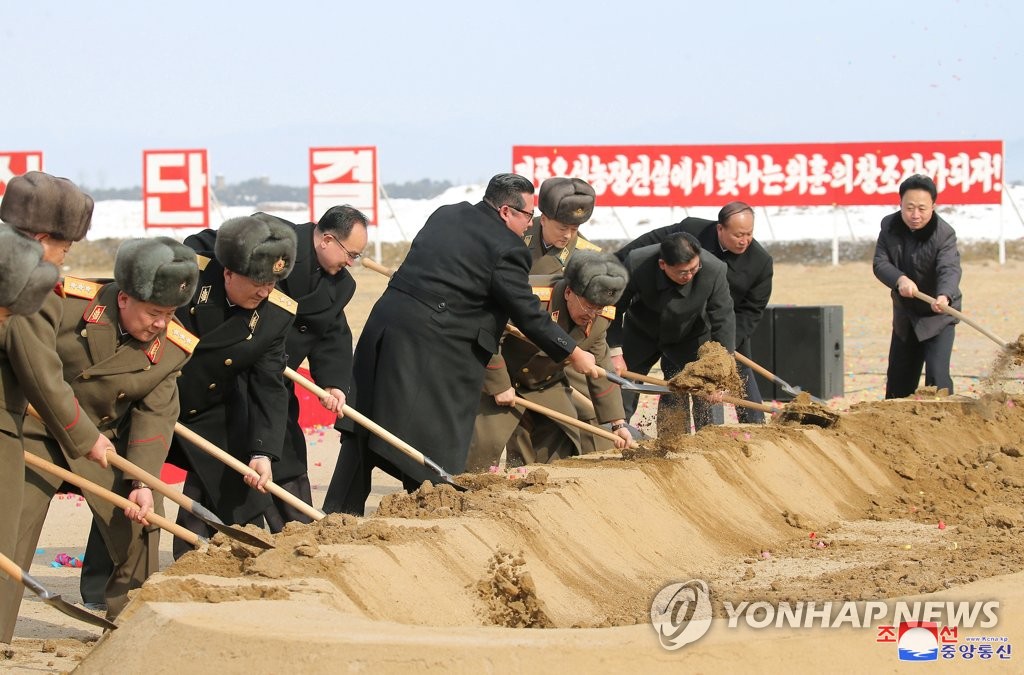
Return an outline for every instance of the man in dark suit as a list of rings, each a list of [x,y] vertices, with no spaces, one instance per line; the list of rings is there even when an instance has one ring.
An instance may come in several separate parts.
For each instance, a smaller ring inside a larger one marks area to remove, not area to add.
[[[773,261],[771,255],[753,238],[754,222],[754,210],[744,202],[734,201],[723,206],[716,221],[688,216],[679,223],[650,231],[615,252],[619,260],[624,260],[630,251],[664,241],[669,235],[679,232],[688,232],[696,237],[703,248],[727,264],[729,287],[734,306],[736,329],[736,351],[746,356],[751,357],[750,340],[760,322],[771,295],[773,279]],[[744,398],[756,402],[763,402],[752,371],[747,365],[737,364],[739,374],[746,387]],[[764,412],[738,406],[736,411],[739,422],[764,423]]]
[[[355,408],[417,449],[450,474],[464,469],[486,363],[498,348],[498,340],[509,318],[539,347],[556,361],[568,360],[577,371],[597,375],[594,356],[580,349],[567,333],[552,322],[533,293],[528,279],[531,258],[521,236],[532,222],[533,183],[517,174],[498,174],[490,180],[482,202],[443,206],[433,213],[413,241],[407,257],[372,310],[357,345],[354,368]],[[424,480],[435,481],[439,475],[358,427],[354,443],[345,442],[333,482],[337,497],[324,508],[362,515],[370,487],[370,474],[375,463],[402,480],[407,490],[416,489]]]
[[[328,209],[317,223],[293,224],[281,220],[294,229],[297,239],[295,267],[290,275],[278,283],[278,288],[298,303],[297,313],[286,343],[288,366],[296,370],[307,359],[312,379],[330,394],[320,402],[327,410],[340,414],[348,393],[351,379],[353,351],[352,335],[344,309],[355,293],[356,283],[347,269],[358,261],[368,241],[367,216],[351,206],[339,205]],[[288,432],[281,459],[274,466],[275,482],[292,494],[312,505],[311,489],[307,471],[307,448],[304,433],[299,424],[299,402],[293,387],[289,387]],[[279,532],[288,521],[312,522],[308,516],[274,496],[273,504],[265,516],[272,532]],[[339,429],[344,427],[351,431],[351,422],[338,420]],[[274,217],[259,213],[255,217],[265,219]]]
[[[687,363],[696,360],[699,346],[710,340],[717,341],[732,353],[735,346],[735,317],[728,285],[726,264],[702,248],[694,236],[686,232],[669,235],[662,243],[633,250],[624,258],[630,281],[617,305],[616,318],[609,330],[609,345],[622,345],[624,366],[634,372],[646,374],[659,359],[666,380],[678,374]],[[692,400],[694,426],[699,429],[711,421],[710,405],[706,399],[686,395]],[[628,419],[636,409],[636,397],[623,395]],[[675,396],[662,396],[658,405],[675,406],[678,402]]]
[[[243,477],[178,435],[174,438],[170,460],[189,469],[183,492],[193,499],[205,504],[227,524],[261,524],[271,499],[265,492],[266,482],[272,478],[272,462],[279,460],[285,440],[288,394],[284,379],[286,340],[296,312],[296,302],[274,287],[291,272],[296,256],[296,232],[285,224],[246,216],[225,221],[218,230],[207,230],[186,238],[184,243],[196,251],[200,272],[198,288],[191,301],[177,311],[177,316],[187,329],[201,340],[179,379],[180,423],[245,463],[258,474]],[[181,508],[177,523],[203,536],[211,536],[208,526]],[[175,558],[192,548],[185,541],[174,538]]]

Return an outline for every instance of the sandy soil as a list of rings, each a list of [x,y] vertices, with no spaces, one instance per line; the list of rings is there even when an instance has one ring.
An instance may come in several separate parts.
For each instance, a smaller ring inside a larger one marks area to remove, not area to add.
[[[830,428],[783,424],[711,427],[694,436],[671,436],[648,442],[629,458],[588,456],[520,473],[461,477],[473,490],[463,493],[441,486],[406,495],[386,476],[378,480],[368,518],[331,516],[311,527],[291,527],[276,538],[276,549],[262,553],[217,537],[208,549],[189,554],[142,589],[113,632],[95,644],[99,633],[26,596],[11,658],[0,666],[14,672],[62,672],[81,662],[81,672],[170,672],[186,667],[196,672],[336,672],[342,668],[376,670],[517,671],[563,667],[576,671],[666,670],[760,672],[894,672],[901,669],[894,644],[876,644],[876,629],[729,628],[724,603],[894,600],[999,600],[998,626],[961,631],[960,636],[1003,636],[1016,649],[1024,648],[1024,546],[1020,543],[1024,478],[1024,384],[1014,366],[993,383],[985,380],[1000,353],[995,343],[966,326],[959,327],[953,360],[957,397],[940,397],[929,391],[903,402],[882,402],[890,302],[865,263],[835,267],[781,265],[776,270],[775,304],[843,305],[847,396],[830,402],[842,415]],[[664,585],[688,579],[702,579],[711,587],[715,619],[706,637],[676,652],[662,649],[650,624],[650,601]],[[1024,312],[1016,301],[1022,269],[1015,263],[964,265],[965,312],[998,336],[1014,342],[1024,328]],[[57,553],[81,554],[89,517],[83,503],[74,497],[55,500],[31,573],[69,600],[78,601],[78,569],[49,567]],[[318,505],[333,469],[338,439],[332,430],[311,432],[311,476]],[[380,276],[358,269],[359,290],[350,316],[356,331],[384,284]],[[1020,672],[1018,654],[1008,660],[992,657],[981,668]],[[653,398],[643,398],[639,422],[651,420]],[[964,668],[961,655],[933,667]]]

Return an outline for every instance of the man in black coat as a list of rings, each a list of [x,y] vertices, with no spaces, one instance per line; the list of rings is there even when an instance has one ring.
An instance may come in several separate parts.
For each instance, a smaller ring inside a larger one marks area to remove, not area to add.
[[[280,459],[286,435],[288,393],[284,382],[285,344],[296,310],[296,302],[274,287],[290,273],[295,261],[296,241],[295,230],[283,224],[245,216],[225,221],[218,230],[205,230],[183,241],[196,252],[201,274],[196,292],[191,301],[176,312],[181,323],[201,340],[178,381],[181,423],[252,468],[258,474],[244,477],[177,435],[168,460],[189,470],[184,489],[185,495],[206,505],[227,524],[262,524],[264,513],[271,502],[265,491],[266,482],[272,478],[272,462]],[[205,537],[212,534],[205,524],[181,508],[177,523]],[[192,547],[174,538],[175,558]]]
[[[358,210],[345,204],[328,209],[317,223],[293,224],[262,213],[253,214],[256,218],[277,220],[294,229],[297,239],[295,266],[290,275],[278,283],[278,288],[298,303],[298,310],[286,343],[288,366],[296,370],[307,359],[313,381],[331,395],[320,402],[329,411],[340,414],[350,387],[353,353],[352,335],[344,309],[353,296],[357,284],[347,269],[357,262],[368,242],[367,217]],[[305,436],[299,422],[299,402],[294,387],[289,387],[288,427],[286,440],[280,461],[274,465],[275,482],[290,493],[312,505],[311,489],[307,471],[307,449]],[[310,517],[273,496],[273,504],[265,516],[272,532],[279,532],[288,521],[311,522]],[[338,426],[344,424],[351,431],[351,423],[338,420]]]
[[[693,235],[684,232],[670,235],[662,243],[633,250],[624,258],[630,279],[617,305],[616,317],[608,331],[609,346],[622,346],[622,358],[628,370],[645,374],[660,360],[665,379],[670,379],[681,371],[686,364],[697,359],[699,346],[710,340],[717,341],[731,353],[735,347],[735,317],[727,279],[727,265],[702,247]],[[692,400],[694,425],[698,429],[711,422],[710,405],[705,398],[686,396]],[[686,402],[667,395],[659,399],[659,409],[679,403],[686,409]],[[627,418],[636,410],[636,397],[623,395]]]
[[[919,385],[922,366],[925,370],[925,384],[953,392],[950,364],[957,320],[942,311],[943,307],[961,308],[962,295],[959,286],[962,274],[955,230],[934,212],[937,189],[931,178],[918,174],[903,180],[899,189],[901,210],[883,218],[873,260],[873,270],[876,278],[892,290],[893,319],[885,398],[900,398],[912,395]],[[913,297],[919,290],[937,301],[931,305]]]
[[[748,357],[752,356],[750,341],[760,322],[771,296],[773,279],[773,261],[771,255],[753,238],[754,222],[754,210],[744,202],[734,201],[723,206],[716,221],[693,217],[688,217],[676,224],[652,230],[618,250],[615,255],[623,262],[630,251],[664,241],[669,235],[679,232],[688,232],[696,237],[703,248],[728,265],[727,277],[734,307],[736,328],[736,351]],[[750,366],[738,364],[738,372],[746,388],[743,398],[760,403],[762,399]],[[764,423],[764,412],[738,406],[736,411],[739,422]]]
[[[463,472],[487,362],[498,349],[498,340],[509,319],[554,360],[566,360],[579,372],[598,375],[593,355],[578,348],[574,340],[551,320],[532,291],[528,278],[532,258],[520,236],[532,222],[533,183],[517,174],[499,174],[491,178],[482,201],[474,205],[467,202],[442,207],[433,213],[415,238],[407,256],[371,312],[356,348],[354,370],[356,409],[417,449],[450,474]],[[332,485],[334,496],[324,508],[362,515],[370,488],[370,475],[374,464],[402,479],[407,491],[417,488],[423,481],[437,481],[438,475],[363,429],[355,429],[355,444],[345,440]]]

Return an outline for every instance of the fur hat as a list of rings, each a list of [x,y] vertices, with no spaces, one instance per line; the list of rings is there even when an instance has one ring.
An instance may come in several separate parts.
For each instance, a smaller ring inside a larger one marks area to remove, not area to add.
[[[47,295],[53,290],[59,275],[57,267],[43,260],[43,248],[37,241],[6,225],[0,224],[0,307],[5,307],[14,314],[31,314],[38,311]]]
[[[294,229],[278,219],[244,216],[226,220],[218,230],[215,245],[215,256],[222,266],[259,284],[276,282],[287,277],[293,268],[296,254],[297,238]]]
[[[195,252],[190,248],[168,237],[131,239],[122,243],[114,258],[114,278],[120,288],[131,297],[163,307],[179,307],[189,302],[197,286],[199,273]]]
[[[596,197],[594,189],[586,182],[578,178],[555,177],[545,180],[541,185],[539,195],[539,208],[544,215],[560,223],[571,225],[581,225],[589,220],[593,212]]]
[[[565,269],[565,275],[569,288],[575,293],[594,305],[603,306],[615,304],[620,298],[628,281],[628,273],[625,267],[611,254],[589,251],[574,251]]]
[[[0,206],[0,220],[23,231],[35,234],[44,233],[65,241],[79,241],[84,238],[90,226],[94,204],[93,199],[68,179],[55,177],[42,172],[34,171],[12,178],[7,184],[6,191]]]

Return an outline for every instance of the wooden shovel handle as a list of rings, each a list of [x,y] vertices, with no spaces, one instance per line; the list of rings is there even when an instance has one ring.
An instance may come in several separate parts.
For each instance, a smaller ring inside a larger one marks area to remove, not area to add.
[[[620,437],[613,433],[580,420],[576,418],[528,400],[516,395],[515,400],[516,404],[528,409],[544,415],[552,419],[560,421],[592,434],[606,439],[615,442],[622,440]]]
[[[23,583],[23,571],[15,562],[4,555],[0,553],[0,570],[7,574],[12,580],[19,583]]]
[[[244,476],[253,475],[258,475],[257,472],[244,463],[201,436],[180,423],[175,423],[175,432],[204,451]],[[271,480],[266,483],[266,490],[314,520],[320,520],[324,518],[325,514],[284,489]]]
[[[361,259],[362,266],[371,270],[379,273],[390,278],[394,274],[394,270],[385,266],[370,258],[364,256]]]
[[[28,452],[24,451],[25,464],[51,474],[85,491],[96,495],[122,509],[137,507],[137,505],[126,498],[92,482],[81,476]],[[198,535],[178,525],[155,513],[151,513],[146,516],[146,520],[194,546],[199,543]]]
[[[193,510],[193,500],[161,480],[156,476],[150,473],[123,457],[114,452],[108,451],[106,457],[109,464],[119,469],[126,475],[144,482],[155,491],[190,512]]]
[[[949,305],[941,307],[943,312],[965,323],[983,334],[1004,349],[1008,349],[1008,343],[1000,337],[985,328]],[[919,291],[914,291],[914,297],[931,305],[935,304],[936,299]]]
[[[729,395],[724,395],[721,401],[733,405],[771,413],[780,413],[782,410],[773,406],[762,403],[758,403]],[[629,371],[624,371],[623,377],[651,384],[666,386],[670,386],[668,381],[663,379],[653,377]],[[708,398],[700,394],[703,398]]]
[[[775,375],[759,364],[748,358],[744,355],[737,351],[733,353],[735,360],[744,365],[750,368],[764,377],[778,384],[778,379]]]

